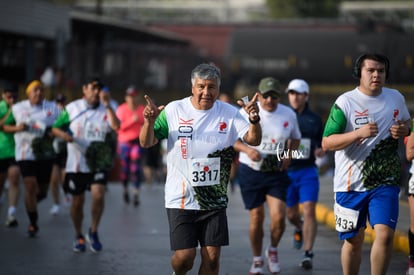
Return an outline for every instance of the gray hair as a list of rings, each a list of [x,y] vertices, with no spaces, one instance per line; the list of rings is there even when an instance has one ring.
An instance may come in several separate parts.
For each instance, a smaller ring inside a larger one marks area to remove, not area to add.
[[[213,64],[212,63],[206,64],[208,63],[204,63],[200,64],[194,68],[191,74],[191,82],[193,86],[196,78],[199,78],[205,80],[216,79],[218,87],[220,87],[221,82],[221,78],[220,69]]]

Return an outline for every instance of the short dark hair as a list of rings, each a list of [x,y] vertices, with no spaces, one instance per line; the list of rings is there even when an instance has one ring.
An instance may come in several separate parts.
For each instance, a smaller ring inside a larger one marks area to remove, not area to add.
[[[385,55],[376,53],[365,53],[363,54],[362,54],[356,59],[353,70],[353,77],[357,79],[360,79],[361,75],[361,68],[363,61],[367,59],[374,60],[381,63],[385,65],[385,71],[387,80],[389,76],[389,68],[390,64],[389,60]]]

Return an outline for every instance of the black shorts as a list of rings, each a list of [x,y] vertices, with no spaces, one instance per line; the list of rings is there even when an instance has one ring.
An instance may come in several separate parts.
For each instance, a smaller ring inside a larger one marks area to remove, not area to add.
[[[67,155],[67,153],[65,152],[60,153],[56,154],[56,157],[54,161],[54,164],[58,166],[59,168],[64,169],[66,165]]]
[[[78,195],[83,194],[87,190],[89,191],[92,184],[97,184],[106,185],[108,180],[108,176],[106,172],[101,172],[97,173],[66,173],[64,182],[63,187],[64,191],[73,195]]]
[[[201,247],[210,246],[225,246],[229,245],[229,236],[226,209],[212,210],[192,210],[174,209],[166,208],[170,230],[170,242],[171,250],[178,250],[198,247],[199,244]]]
[[[20,169],[23,178],[28,177],[32,177],[32,176],[36,177],[38,184],[49,184],[52,169],[54,161],[53,159],[49,160],[35,160],[37,161],[28,160],[18,161],[17,163]]]
[[[15,158],[8,158],[4,159],[0,159],[0,173],[7,173],[10,166],[14,166],[17,165]]]

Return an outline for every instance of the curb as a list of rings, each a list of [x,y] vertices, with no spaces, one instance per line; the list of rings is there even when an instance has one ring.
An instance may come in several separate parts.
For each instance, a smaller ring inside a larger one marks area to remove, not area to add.
[[[316,206],[315,213],[317,221],[324,224],[331,229],[335,230],[335,222],[334,213],[331,207],[328,207],[325,205],[317,202]],[[401,230],[396,230],[394,236],[393,249],[404,253],[407,255],[409,254],[409,250],[408,239],[407,234],[400,231]],[[375,238],[375,233],[373,229],[368,225],[365,231],[365,237],[364,242],[370,244],[371,244]]]

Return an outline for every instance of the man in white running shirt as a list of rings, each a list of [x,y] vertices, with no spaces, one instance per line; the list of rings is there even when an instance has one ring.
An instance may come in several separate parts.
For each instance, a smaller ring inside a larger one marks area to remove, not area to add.
[[[212,275],[219,274],[219,270],[221,246],[229,244],[226,210],[228,201],[227,188],[234,152],[233,145],[237,139],[242,139],[249,144],[258,145],[261,139],[260,119],[256,102],[257,95],[249,102],[241,103],[245,110],[249,115],[248,121],[232,105],[217,100],[220,86],[220,71],[216,66],[209,64],[200,64],[194,68],[191,74],[192,95],[183,99],[174,101],[165,106],[157,107],[146,94],[147,105],[144,110],[145,121],[140,134],[140,142],[142,147],[147,148],[157,143],[162,139],[167,139],[167,176],[165,188],[165,201],[170,229],[170,242],[171,248],[174,252],[171,262],[174,274],[181,275],[185,274],[192,268],[196,255],[196,247],[201,246],[201,265],[198,274]]]
[[[359,79],[359,85],[354,89],[339,96],[332,107],[323,133],[322,148],[326,151],[335,151],[335,168],[334,181],[335,203],[334,208],[336,223],[336,229],[339,233],[339,238],[344,241],[341,252],[342,271],[344,275],[358,274],[361,261],[361,253],[367,219],[376,234],[371,250],[371,274],[386,274],[391,256],[393,244],[393,239],[398,217],[399,195],[399,186],[401,171],[401,161],[398,154],[398,140],[410,134],[409,123],[410,116],[403,95],[397,90],[384,87],[385,81],[389,73],[389,59],[381,54],[362,54],[356,61],[353,73],[355,78]]]
[[[108,95],[101,91],[102,84],[98,78],[91,78],[86,81],[82,87],[84,98],[75,100],[68,104],[65,109],[53,125],[53,134],[67,142],[67,158],[65,170],[64,190],[72,195],[71,216],[75,232],[75,238],[73,245],[73,252],[85,252],[85,240],[89,242],[91,252],[98,252],[103,249],[98,234],[98,227],[104,211],[106,186],[108,179],[108,171],[112,166],[112,159],[113,153],[111,148],[110,131],[119,129],[119,122],[110,104]],[[91,224],[85,236],[82,231],[82,226],[84,214],[85,194],[86,190],[91,192]]]
[[[21,124],[25,124],[23,131],[16,132],[14,136],[15,142],[15,157],[20,169],[25,187],[25,204],[30,223],[28,230],[29,237],[35,237],[39,229],[37,224],[38,218],[37,203],[45,198],[47,194],[55,153],[53,149],[53,137],[51,133],[51,127],[60,112],[55,102],[44,99],[44,92],[43,85],[39,80],[34,80],[27,85],[26,92],[28,99],[17,103],[12,107],[12,112],[17,125]]]
[[[280,103],[281,97],[281,91],[279,81],[272,77],[261,78],[258,88],[259,94],[258,98],[262,129],[262,137],[261,144],[257,146],[250,146],[238,140],[234,147],[239,153],[239,161],[238,180],[244,205],[248,211],[250,220],[249,229],[249,236],[253,257],[249,273],[251,275],[263,274],[264,262],[262,254],[264,252],[267,259],[267,268],[271,274],[278,274],[281,270],[278,254],[278,245],[285,231],[286,209],[286,203],[288,188],[291,182],[287,173],[293,155],[296,155],[301,135],[296,115],[292,109],[285,105]],[[264,229],[265,216],[267,212],[265,208],[267,203],[270,223],[269,243],[263,252]]]

